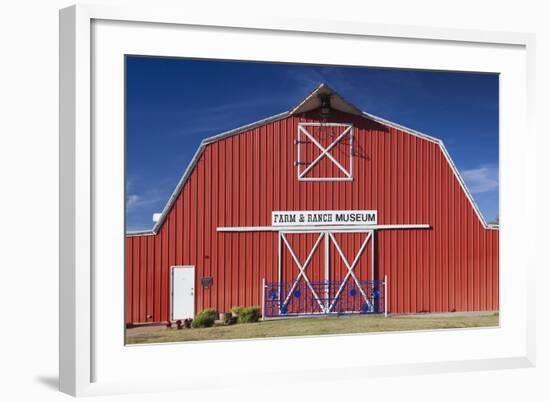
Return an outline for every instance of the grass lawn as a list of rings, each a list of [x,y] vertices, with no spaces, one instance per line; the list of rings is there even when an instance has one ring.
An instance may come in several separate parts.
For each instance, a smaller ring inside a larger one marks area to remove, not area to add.
[[[257,323],[239,324],[228,326],[221,325],[208,328],[183,329],[179,330],[165,328],[142,330],[133,329],[127,330],[127,344],[134,344],[209,340],[218,340],[313,335],[361,333],[392,331],[402,331],[451,328],[482,327],[499,326],[498,313],[491,314],[431,315],[403,315],[386,317],[380,316],[366,316],[362,315],[337,317],[338,316],[322,317],[294,318],[262,321]]]

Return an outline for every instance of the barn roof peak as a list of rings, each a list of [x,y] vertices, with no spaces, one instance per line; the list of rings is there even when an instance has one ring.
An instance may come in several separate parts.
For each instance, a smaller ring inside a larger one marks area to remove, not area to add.
[[[289,114],[294,115],[304,113],[319,108],[325,104],[327,104],[330,108],[354,115],[361,115],[364,113],[354,105],[346,100],[339,94],[325,83],[321,83],[321,84],[292,109]],[[328,100],[328,103],[324,103]]]
[[[379,123],[383,125],[395,128],[437,144],[441,149],[463,188],[479,219],[486,228],[494,229],[499,227],[487,223],[480,211],[473,197],[466,186],[458,170],[441,140],[415,130],[400,125],[361,110],[345,99],[325,83],[322,83],[292,109],[255,122],[204,139],[190,162],[160,215],[155,216],[155,224],[151,230],[129,231],[126,235],[152,235],[157,234],[167,215],[201,155],[206,145],[221,139],[276,121],[286,118],[293,115],[298,115],[328,105],[332,109],[359,116]],[[327,96],[330,101],[326,102]]]

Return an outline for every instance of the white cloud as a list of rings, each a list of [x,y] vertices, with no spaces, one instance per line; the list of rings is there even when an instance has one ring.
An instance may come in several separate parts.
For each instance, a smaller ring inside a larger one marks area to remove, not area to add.
[[[126,206],[129,210],[130,209],[134,207],[140,203],[141,199],[141,198],[139,195],[135,194],[128,194],[126,200]]]
[[[461,173],[469,189],[473,193],[482,193],[497,190],[499,185],[498,180],[498,167],[493,165],[484,165],[473,169],[463,170]]]
[[[139,208],[146,207],[157,204],[165,199],[161,196],[155,191],[148,191],[145,195],[131,194],[126,195],[126,207],[127,211],[134,211]]]

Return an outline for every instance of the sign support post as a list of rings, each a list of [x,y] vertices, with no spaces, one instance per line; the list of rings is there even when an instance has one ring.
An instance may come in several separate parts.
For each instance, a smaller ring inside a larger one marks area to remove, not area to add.
[[[266,282],[265,278],[262,278],[262,301],[261,299],[262,305],[262,321],[265,320],[265,298]]]
[[[387,273],[384,277],[384,314],[386,318],[388,316],[387,301],[387,284],[388,282],[387,277]]]

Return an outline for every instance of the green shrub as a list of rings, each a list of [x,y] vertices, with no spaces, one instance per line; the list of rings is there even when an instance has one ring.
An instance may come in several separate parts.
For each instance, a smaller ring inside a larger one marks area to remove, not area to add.
[[[236,306],[232,308],[231,309],[231,313],[236,316],[238,317],[240,314],[245,308],[241,306]]]
[[[209,327],[213,326],[217,316],[217,312],[213,309],[206,309],[196,315],[194,319],[191,324],[193,328],[205,327]]]
[[[258,307],[247,307],[249,308],[244,308],[239,316],[239,320],[243,323],[249,323],[258,322],[260,315],[260,308]]]
[[[258,322],[260,315],[260,311],[259,307],[235,307],[230,311],[234,314],[237,315],[239,323],[247,323]]]

